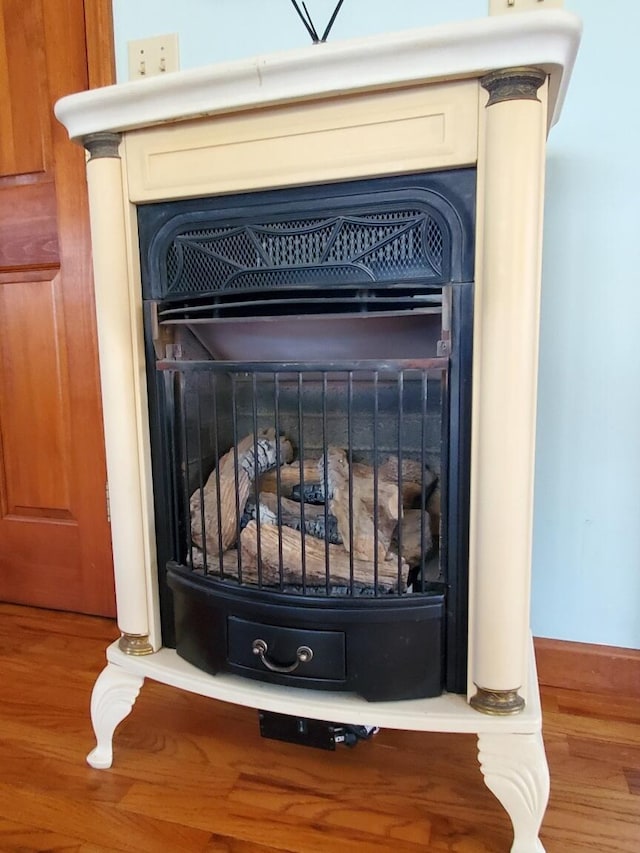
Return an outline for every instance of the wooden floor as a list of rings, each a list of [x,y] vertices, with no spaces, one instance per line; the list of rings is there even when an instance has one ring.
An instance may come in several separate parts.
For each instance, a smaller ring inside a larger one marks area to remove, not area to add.
[[[117,635],[113,623],[105,620],[0,604],[0,851],[163,851],[214,851],[218,853],[323,853],[437,851],[461,853],[497,853],[510,850],[511,834],[508,819],[481,781],[474,737],[383,731],[371,741],[332,753],[260,739],[256,712],[193,696],[147,681],[132,713],[116,731],[114,767],[108,771],[91,770],[83,759],[94,743],[87,710],[93,681],[104,664],[104,647]],[[545,739],[552,777],[552,795],[541,834],[548,853],[638,853],[640,849],[640,702],[555,689],[544,691]]]

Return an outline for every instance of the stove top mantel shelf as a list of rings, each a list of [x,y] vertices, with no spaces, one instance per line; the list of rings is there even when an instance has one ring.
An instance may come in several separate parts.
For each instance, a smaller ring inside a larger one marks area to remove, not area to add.
[[[549,126],[558,121],[580,40],[581,28],[580,18],[563,10],[544,10],[483,18],[400,32],[307,46],[303,48],[210,65],[93,90],[62,98],[54,111],[73,139],[80,140],[88,134],[105,131],[120,132],[137,128],[313,98],[323,98],[354,92],[480,77],[491,70],[519,66],[536,66],[549,74]]]

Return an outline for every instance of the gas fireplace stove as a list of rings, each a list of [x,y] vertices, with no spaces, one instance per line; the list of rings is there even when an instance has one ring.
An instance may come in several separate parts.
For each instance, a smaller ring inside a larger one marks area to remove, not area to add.
[[[466,691],[468,515],[475,169],[425,174],[138,206],[158,558],[163,642],[206,672],[226,671],[283,685],[356,691],[370,700],[408,699]]]
[[[94,768],[111,766],[113,730],[130,711],[145,678],[261,710],[263,729],[288,731],[287,719],[333,721],[318,737],[381,727],[477,733],[484,780],[506,808],[514,824],[514,851],[542,851],[538,837],[549,785],[528,616],[544,160],[547,131],[558,117],[581,32],[576,17],[560,11],[538,11],[338,43],[188,71],[65,97],[55,108],[71,137],[87,147],[101,372],[120,641],[107,650],[107,665],[93,688],[92,718],[98,744],[87,759]]]

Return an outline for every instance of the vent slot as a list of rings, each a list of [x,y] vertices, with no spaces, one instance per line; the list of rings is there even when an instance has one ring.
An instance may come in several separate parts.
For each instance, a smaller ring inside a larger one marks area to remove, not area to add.
[[[283,317],[301,315],[305,316],[335,314],[340,315],[420,312],[418,313],[440,313],[442,308],[442,291],[440,287],[434,288],[417,287],[413,289],[405,286],[385,289],[356,287],[334,288],[277,289],[276,292],[255,290],[243,293],[235,291],[210,295],[201,299],[187,299],[178,304],[174,302],[165,303],[158,309],[158,320],[163,323],[206,323],[211,321],[238,318]]]

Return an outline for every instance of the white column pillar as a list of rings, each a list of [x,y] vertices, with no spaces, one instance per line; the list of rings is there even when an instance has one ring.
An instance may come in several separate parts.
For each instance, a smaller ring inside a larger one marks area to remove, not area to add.
[[[145,654],[153,651],[149,641],[148,597],[146,588],[140,465],[135,398],[133,346],[126,245],[125,206],[120,158],[118,152],[119,134],[95,133],[82,140],[90,155],[87,165],[102,397],[118,622],[122,635],[119,647],[129,654]]]
[[[471,705],[488,713],[515,713],[525,706],[518,692],[526,681],[526,652],[529,641],[530,574],[538,349],[539,302],[546,109],[545,91],[537,95],[547,76],[537,68],[519,68],[491,73],[480,81],[490,95],[485,111],[478,166],[479,195],[477,265],[474,324],[472,458],[470,542],[470,681]]]

